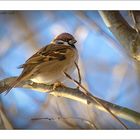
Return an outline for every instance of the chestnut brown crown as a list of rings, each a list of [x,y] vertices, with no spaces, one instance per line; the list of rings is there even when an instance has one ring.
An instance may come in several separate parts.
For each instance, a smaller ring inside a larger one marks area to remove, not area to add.
[[[66,42],[67,42],[71,45],[73,45],[77,42],[73,36],[71,34],[67,33],[62,33],[56,37],[53,41],[60,40]]]

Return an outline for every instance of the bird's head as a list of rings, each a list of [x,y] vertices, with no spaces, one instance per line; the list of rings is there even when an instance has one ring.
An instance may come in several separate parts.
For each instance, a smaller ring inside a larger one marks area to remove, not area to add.
[[[56,38],[51,42],[58,45],[68,45],[74,47],[76,47],[74,45],[77,41],[75,39],[71,34],[67,33],[61,33],[60,35],[56,36]]]

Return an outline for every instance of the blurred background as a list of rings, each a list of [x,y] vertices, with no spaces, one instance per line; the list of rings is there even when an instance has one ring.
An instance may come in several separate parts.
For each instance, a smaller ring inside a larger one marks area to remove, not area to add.
[[[99,11],[0,11],[0,80],[13,76],[17,76],[21,73],[22,69],[18,69],[17,67],[22,64],[39,49],[50,43],[55,36],[63,32],[71,33],[77,40],[76,46],[79,53],[79,65],[82,77],[82,83],[88,90],[98,97],[108,101],[134,110],[140,112],[140,89],[138,76],[137,76],[134,63],[128,56],[126,52],[114,37],[112,33],[108,29],[103,22],[98,12]],[[122,126],[115,120],[114,120],[110,114],[102,112],[93,107],[87,106],[72,100],[59,97],[54,97],[47,94],[27,89],[15,88],[6,96],[2,94],[0,95],[1,107],[14,129],[122,129]],[[121,120],[131,129],[139,129],[140,126],[125,120]],[[131,19],[127,11],[121,11],[123,17],[131,24],[133,24]],[[47,119],[31,120],[34,118],[43,118],[41,117],[49,118]],[[73,86],[73,83],[69,82],[68,86]],[[77,77],[76,71],[72,76]]]

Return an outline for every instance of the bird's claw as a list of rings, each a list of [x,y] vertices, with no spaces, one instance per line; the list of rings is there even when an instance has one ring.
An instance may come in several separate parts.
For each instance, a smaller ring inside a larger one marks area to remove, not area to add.
[[[66,86],[59,81],[58,81],[54,83],[53,86],[53,90],[57,90],[55,89],[59,87],[64,87]]]

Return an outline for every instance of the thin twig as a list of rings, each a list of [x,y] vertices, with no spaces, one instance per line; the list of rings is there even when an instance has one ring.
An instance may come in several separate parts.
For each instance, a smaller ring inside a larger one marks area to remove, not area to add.
[[[75,62],[74,62],[77,69],[78,75],[78,77],[79,79],[78,78],[80,85],[82,80],[81,77],[80,70],[78,64]]]
[[[93,128],[97,129],[97,125],[96,127],[95,123],[92,122],[83,118],[79,117],[61,117],[51,118],[45,117],[43,118],[32,118],[32,120],[39,120],[46,119],[50,121],[62,120],[62,119],[66,120],[71,119],[75,119],[83,121],[87,123]]]
[[[59,106],[58,101],[60,99],[56,100],[57,110],[59,113],[58,115],[60,115],[60,117],[63,117],[62,113]],[[69,126],[70,126],[74,128],[75,126],[75,125],[71,123],[67,120],[65,118],[64,122]],[[64,107],[67,107],[65,105],[64,105]],[[67,111],[68,113],[68,109],[66,109]],[[63,108],[63,110],[64,109],[66,108]]]
[[[77,82],[79,81],[77,81],[70,76],[70,75],[65,72],[64,71],[65,76],[72,80],[72,81],[78,85],[85,91],[87,96],[90,96],[94,101],[95,99],[95,103],[96,102],[105,108],[113,117],[114,118],[125,128],[128,129],[128,128],[117,116],[113,113],[101,102],[95,97],[93,96],[92,95],[86,88],[79,83]]]

